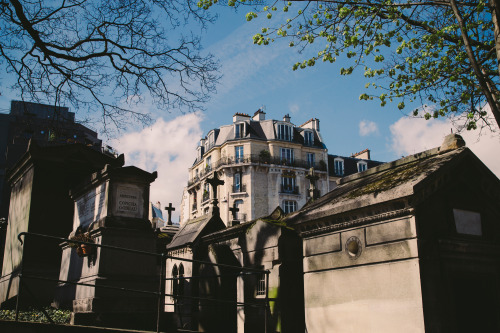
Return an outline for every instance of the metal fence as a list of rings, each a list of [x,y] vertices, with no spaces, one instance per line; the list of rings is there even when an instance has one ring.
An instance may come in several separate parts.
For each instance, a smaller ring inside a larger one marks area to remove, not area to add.
[[[22,261],[20,267],[18,276],[19,280],[19,287],[16,302],[16,311],[15,320],[18,321],[19,317],[20,302],[21,289],[24,288],[46,317],[51,324],[55,324],[50,316],[38,302],[34,293],[29,290],[24,280],[30,279],[51,281],[58,283],[64,283],[95,288],[100,288],[114,290],[126,293],[137,293],[151,296],[157,298],[156,319],[156,332],[160,333],[160,320],[166,305],[174,305],[176,304],[165,303],[166,295],[176,299],[187,299],[197,301],[208,301],[216,303],[231,303],[237,306],[264,306],[264,332],[267,332],[267,323],[269,311],[269,303],[272,299],[269,298],[269,270],[242,267],[238,266],[172,256],[165,253],[156,253],[114,246],[68,239],[60,237],[28,232],[21,232],[18,236],[19,241],[24,248],[27,238],[40,238],[47,241],[57,242],[57,246],[62,242],[76,243],[88,245],[97,248],[102,248],[111,249],[125,253],[131,253],[155,257],[160,259],[160,273],[158,277],[158,286],[157,291],[153,291],[136,289],[92,284],[67,280],[53,279],[24,273]],[[231,275],[238,276],[252,274],[259,276],[265,276],[265,285],[259,284],[259,289],[265,287],[265,293],[264,304],[261,302],[244,302],[186,295],[165,293],[165,282],[173,280],[179,281],[187,279],[214,278],[222,277],[221,275],[207,276],[180,276],[173,278],[166,278],[166,260],[170,259],[198,264],[216,266],[220,268],[232,269],[239,273]]]

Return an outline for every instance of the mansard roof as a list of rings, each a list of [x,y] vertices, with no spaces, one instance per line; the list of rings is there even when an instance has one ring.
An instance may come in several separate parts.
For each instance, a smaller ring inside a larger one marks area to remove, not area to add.
[[[235,138],[234,124],[221,126],[215,143],[216,147],[221,145],[228,141],[246,139],[254,139],[267,141],[278,140],[277,134],[274,125],[280,121],[269,119],[271,120],[256,121],[250,120],[238,122],[246,124],[244,136],[240,138]],[[304,144],[304,140],[301,133],[305,130],[290,123],[293,128],[293,139],[291,142],[300,144]],[[322,148],[326,148],[326,147],[321,140],[316,130],[306,129],[314,133],[314,145],[311,147]]]
[[[353,157],[348,157],[337,155],[332,154],[328,154],[329,175],[333,177],[339,177],[335,173],[334,165],[334,161],[337,157],[344,161],[344,177],[358,172],[357,163],[360,162],[366,162],[368,169],[375,167],[379,165],[384,164],[384,162],[377,161],[365,159],[361,159]]]

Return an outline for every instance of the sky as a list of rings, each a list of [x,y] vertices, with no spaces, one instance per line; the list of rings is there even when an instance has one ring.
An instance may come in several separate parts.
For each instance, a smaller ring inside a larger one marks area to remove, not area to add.
[[[188,168],[194,163],[198,142],[209,130],[231,123],[234,113],[239,112],[251,115],[261,107],[265,107],[266,119],[282,119],[285,114],[290,114],[292,123],[298,126],[312,118],[319,118],[322,138],[331,154],[346,156],[370,148],[372,160],[389,161],[441,145],[444,137],[454,128],[448,119],[434,119],[427,121],[420,118],[409,118],[397,108],[397,103],[389,103],[383,108],[375,101],[360,101],[358,96],[366,91],[365,86],[367,82],[360,71],[348,76],[340,76],[342,61],[332,64],[317,63],[315,67],[292,71],[293,64],[306,58],[288,47],[287,43],[277,43],[267,46],[260,46],[252,44],[252,36],[268,23],[259,18],[247,23],[244,11],[235,12],[230,10],[219,9],[221,15],[214,25],[209,26],[202,36],[204,52],[213,54],[220,60],[222,77],[216,93],[206,105],[206,112],[188,113],[173,111],[168,113],[160,112],[147,103],[140,106],[153,114],[154,122],[145,129],[139,126],[107,142],[125,156],[126,165],[135,165],[148,171],[158,171],[158,177],[151,187],[151,201],[161,201],[162,208],[172,203],[176,210],[173,214],[173,222],[178,221],[183,188],[188,184]],[[500,178],[500,136],[476,132],[461,133],[470,149]],[[0,96],[0,109],[8,108],[12,95]]]

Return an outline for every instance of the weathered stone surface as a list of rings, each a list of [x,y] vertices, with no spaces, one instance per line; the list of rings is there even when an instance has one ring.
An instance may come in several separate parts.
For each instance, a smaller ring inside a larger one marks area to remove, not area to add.
[[[310,238],[305,241],[303,251],[305,257],[318,254],[333,252],[342,250],[342,246],[340,238],[340,233],[333,234],[329,234],[323,235],[319,237]]]
[[[305,275],[305,307],[307,332],[327,333],[332,331],[353,333],[362,332],[424,332],[423,312],[421,298],[419,269],[417,258],[404,261],[312,273]]]
[[[410,258],[414,258],[418,256],[417,242],[416,239],[401,241],[381,245],[377,245],[366,247],[363,246],[361,255],[358,258],[353,260],[347,252],[345,248],[345,244],[342,252],[337,252],[313,256],[304,258],[304,271],[305,273],[313,271],[323,270],[376,263],[387,261],[406,259]],[[342,239],[349,239],[342,236]]]
[[[416,231],[414,219],[406,218],[405,219],[393,221],[388,222],[372,226],[366,228],[366,241],[367,245],[371,245],[381,243],[392,241],[401,240],[409,238],[413,238],[417,236]]]

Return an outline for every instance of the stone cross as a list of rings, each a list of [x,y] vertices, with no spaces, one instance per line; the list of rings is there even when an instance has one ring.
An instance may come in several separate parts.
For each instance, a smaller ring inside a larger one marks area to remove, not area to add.
[[[165,209],[168,213],[168,219],[167,223],[168,225],[172,225],[171,217],[172,211],[175,211],[175,209],[172,205],[172,203],[169,203],[169,206],[165,207]]]
[[[219,179],[218,176],[217,172],[214,171],[212,175],[212,178],[207,178],[207,183],[208,183],[212,186],[213,196],[214,199],[217,200],[217,189],[218,185],[223,185],[224,183],[224,181]]]
[[[238,210],[239,212],[239,209],[236,204],[236,202],[234,202],[232,208],[229,208],[229,210],[230,210],[232,214],[233,220],[236,220],[237,219],[237,215],[236,217]]]
[[[316,188],[316,182],[320,177],[314,173],[316,172],[312,166],[309,170],[309,171],[305,178],[306,178],[310,180],[310,190],[309,188],[310,195],[313,200],[319,198],[319,192]]]

